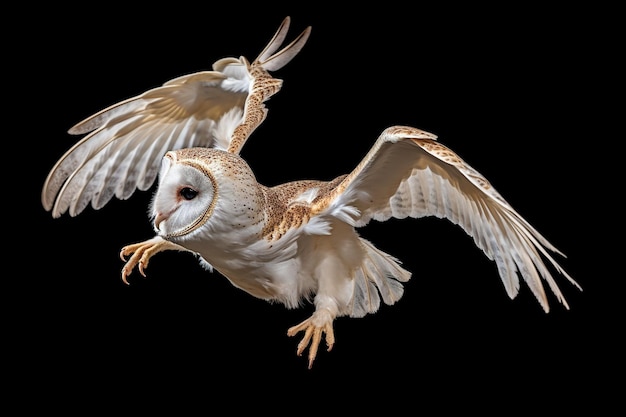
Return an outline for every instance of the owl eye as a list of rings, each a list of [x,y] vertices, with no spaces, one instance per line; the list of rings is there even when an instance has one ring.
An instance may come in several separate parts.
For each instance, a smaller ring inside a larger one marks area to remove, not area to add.
[[[180,189],[179,194],[186,200],[191,200],[196,197],[198,193],[197,191],[193,189],[188,187],[183,187],[185,188]]]

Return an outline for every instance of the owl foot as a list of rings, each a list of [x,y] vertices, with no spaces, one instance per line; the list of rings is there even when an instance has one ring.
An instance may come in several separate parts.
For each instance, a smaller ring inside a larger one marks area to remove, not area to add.
[[[160,252],[167,250],[187,250],[176,244],[163,239],[160,237],[156,237],[143,242],[129,245],[122,248],[120,254],[120,258],[126,263],[122,270],[122,279],[124,283],[129,284],[127,278],[132,272],[136,265],[137,266],[142,276],[146,277],[144,270],[147,266],[151,257]],[[126,257],[131,254],[133,254],[127,262]]]
[[[311,369],[317,354],[318,349],[323,333],[326,333],[325,339],[327,346],[327,351],[331,350],[335,341],[334,332],[332,324],[333,319],[328,311],[322,310],[316,312],[308,319],[299,324],[288,329],[287,336],[293,336],[301,331],[305,331],[303,338],[298,345],[297,350],[297,355],[300,356],[310,343],[308,359],[308,368]]]

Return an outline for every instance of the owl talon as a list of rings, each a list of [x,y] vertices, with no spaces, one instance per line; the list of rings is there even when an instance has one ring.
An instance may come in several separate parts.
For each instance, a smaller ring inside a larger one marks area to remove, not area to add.
[[[314,323],[316,317],[314,314],[312,317],[295,326],[289,328],[287,332],[288,336],[293,336],[299,332],[304,331],[304,335],[297,348],[297,355],[301,356],[305,349],[309,346],[308,365],[308,369],[311,369],[317,353],[323,335],[325,332],[325,339],[327,346],[327,351],[331,350],[335,342],[334,331],[332,325],[332,319],[323,321],[325,322],[318,324]]]
[[[142,276],[146,277],[145,269],[147,268],[150,258],[156,254],[165,250],[180,250],[185,251],[187,250],[174,243],[167,241],[160,237],[156,237],[140,243],[128,245],[122,248],[120,252],[120,258],[126,263],[122,270],[122,281],[128,285],[129,284],[127,277],[131,274],[136,266]],[[133,254],[127,261],[126,256]]]

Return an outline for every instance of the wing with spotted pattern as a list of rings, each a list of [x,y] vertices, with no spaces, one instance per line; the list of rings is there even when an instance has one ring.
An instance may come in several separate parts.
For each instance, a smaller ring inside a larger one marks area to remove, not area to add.
[[[507,292],[512,299],[518,294],[521,276],[546,312],[550,310],[542,282],[546,282],[559,301],[568,309],[567,304],[549,269],[549,265],[579,288],[578,284],[569,276],[549,253],[553,252],[563,255],[520,215],[493,187],[486,178],[470,166],[451,150],[438,142],[436,136],[418,129],[402,126],[395,126],[385,130],[359,165],[330,191],[317,197],[313,203],[313,211],[321,215],[333,215],[351,223],[355,226],[364,226],[371,220],[384,221],[392,217],[397,218],[434,216],[446,219],[460,226],[496,265]]]
[[[44,183],[41,198],[43,207],[56,218],[68,211],[71,216],[79,215],[89,204],[95,209],[100,209],[114,196],[120,199],[128,199],[137,189],[146,190],[154,183],[163,156],[167,151],[190,147],[212,147],[239,153],[247,138],[265,118],[267,110],[263,103],[280,89],[282,81],[274,78],[267,72],[281,69],[300,51],[308,39],[310,27],[306,28],[295,40],[276,53],[285,38],[291,21],[287,16],[257,59],[250,63],[245,57],[220,59],[214,63],[212,71],[203,71],[175,78],[158,87],[111,106],[78,123],[69,130],[70,134],[85,136],[62,156],[53,167]]]

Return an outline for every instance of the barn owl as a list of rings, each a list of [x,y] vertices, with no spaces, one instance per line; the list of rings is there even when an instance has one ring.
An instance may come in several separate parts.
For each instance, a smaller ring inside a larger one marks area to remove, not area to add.
[[[341,316],[362,317],[378,310],[382,302],[390,306],[399,300],[412,273],[400,266],[402,262],[359,235],[357,230],[373,220],[381,222],[394,218],[433,216],[446,219],[461,227],[490,260],[494,261],[508,297],[515,298],[523,280],[546,312],[550,311],[543,281],[566,308],[570,309],[553,276],[552,268],[580,290],[579,286],[550,254],[565,256],[525,220],[481,175],[450,149],[438,142],[436,135],[410,126],[392,126],[382,131],[367,154],[350,172],[329,181],[302,180],[269,187],[258,183],[249,165],[238,155],[248,138],[267,116],[265,102],[282,88],[282,80],[269,75],[291,61],[303,48],[311,32],[310,26],[280,51],[291,21],[287,16],[263,51],[251,62],[244,57],[218,59],[211,70],[184,75],[134,97],[108,107],[70,128],[69,134],[86,135],[61,157],[47,176],[42,191],[42,205],[55,219],[68,212],[71,217],[79,214],[90,204],[97,211],[113,197],[126,200],[137,190],[148,190],[156,180],[158,184],[149,206],[155,237],[123,247],[119,255],[125,263],[120,276],[125,283],[136,268],[144,277],[151,257],[165,250],[193,252],[208,271],[217,271],[235,286],[253,296],[294,309],[310,302],[314,307],[311,317],[287,330],[289,336],[303,334],[295,351],[300,357],[308,348],[307,363],[311,369],[322,341],[330,351],[335,342],[334,320]]]

